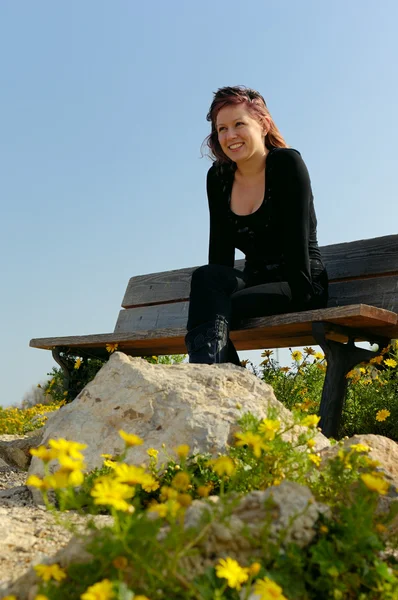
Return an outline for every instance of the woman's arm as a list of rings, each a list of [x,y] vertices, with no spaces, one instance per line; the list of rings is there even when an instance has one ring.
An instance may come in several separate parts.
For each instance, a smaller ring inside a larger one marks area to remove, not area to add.
[[[227,220],[226,207],[226,200],[223,188],[222,183],[216,173],[216,169],[213,165],[209,170],[207,176],[207,194],[209,207],[210,219],[209,249],[208,258],[208,264],[217,264],[234,267],[234,262],[235,250]]]
[[[275,154],[275,175],[273,187],[273,194],[277,203],[282,239],[282,246],[286,267],[287,280],[291,287],[294,304],[299,308],[305,308],[313,293],[309,254],[310,208],[312,200],[312,192],[310,178],[305,164],[299,152],[293,149],[287,148],[278,150]]]

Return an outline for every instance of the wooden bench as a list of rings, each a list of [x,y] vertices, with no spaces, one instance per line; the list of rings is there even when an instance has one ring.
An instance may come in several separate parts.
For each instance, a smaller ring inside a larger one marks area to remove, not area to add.
[[[329,275],[330,284],[328,308],[324,309],[242,320],[230,334],[237,350],[248,350],[311,345],[315,343],[321,346],[327,359],[327,368],[320,409],[320,426],[325,435],[336,437],[347,385],[346,375],[354,366],[375,356],[375,352],[355,346],[354,341],[366,341],[379,344],[380,349],[398,336],[398,235],[383,237],[325,246],[321,250]],[[66,369],[61,353],[84,357],[107,357],[106,344],[118,344],[118,350],[133,356],[164,355],[186,353],[184,342],[188,312],[188,301],[191,275],[194,267],[133,277],[129,281],[113,333],[54,338],[31,339],[30,347],[52,349],[54,358],[62,368]],[[243,270],[244,260],[238,260],[235,267]]]

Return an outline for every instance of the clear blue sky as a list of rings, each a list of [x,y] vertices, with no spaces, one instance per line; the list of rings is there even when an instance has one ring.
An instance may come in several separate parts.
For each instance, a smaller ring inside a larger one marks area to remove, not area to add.
[[[266,99],[272,115],[288,144],[301,152],[311,175],[318,219],[320,245],[397,233],[398,207],[396,186],[398,122],[397,39],[398,5],[395,0],[272,1],[203,0],[199,2],[173,1],[93,0],[58,2],[47,0],[2,0],[0,7],[0,146],[1,376],[1,405],[19,402],[30,387],[43,379],[54,364],[50,352],[28,348],[30,338],[112,332],[127,282],[131,276],[204,264],[207,260],[208,212],[204,181],[210,161],[200,157],[200,144],[209,131],[205,117],[214,91],[220,86],[242,84],[258,89]]]

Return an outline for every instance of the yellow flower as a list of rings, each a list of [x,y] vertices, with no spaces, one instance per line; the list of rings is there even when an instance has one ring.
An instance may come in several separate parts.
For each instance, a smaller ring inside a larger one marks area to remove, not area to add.
[[[103,453],[102,455],[101,453],[101,456],[102,458],[112,460],[113,456],[112,454]]]
[[[112,468],[114,469],[115,477],[115,481],[116,481],[130,485],[140,484],[146,492],[155,491],[159,486],[158,482],[150,474],[146,473],[143,468],[132,465],[128,465],[124,463],[112,463]]]
[[[376,531],[379,533],[384,533],[387,529],[384,524],[378,523],[375,526]]]
[[[190,482],[190,478],[188,474],[184,472],[180,472],[175,475],[171,483],[171,486],[176,489],[180,491],[187,491],[191,486]]]
[[[304,352],[308,355],[315,355],[315,352],[313,348],[311,347],[304,347]]]
[[[30,475],[32,476],[29,476],[26,482],[26,485],[34,487],[40,489],[48,489],[48,486],[45,481],[41,479],[35,475]]]
[[[190,449],[189,445],[183,444],[175,448],[175,450],[180,459],[186,459],[187,455],[188,456]]]
[[[116,351],[118,347],[118,344],[116,343],[114,344],[106,344],[106,349],[108,353],[112,353]]]
[[[146,474],[144,468],[133,465],[128,465],[125,463],[112,463],[112,468],[114,469],[115,477],[120,483],[125,483],[131,485],[140,484],[144,478]]]
[[[381,464],[379,461],[372,459],[367,456],[363,458],[369,467],[374,469],[382,465]]]
[[[153,448],[149,448],[146,452],[150,457],[155,459],[157,460],[159,452],[159,451]]]
[[[159,483],[149,474],[145,474],[145,476],[142,481],[141,484],[142,488],[147,492],[156,491],[159,487]]]
[[[379,410],[376,415],[376,420],[380,422],[382,422],[386,420],[390,415],[391,414],[389,410],[385,409],[381,409],[383,410]]]
[[[83,454],[79,451],[87,448],[87,444],[83,444],[76,442],[67,440],[63,438],[56,439],[58,440],[50,439],[49,442],[49,446],[56,451],[56,456],[64,454],[72,458],[77,459],[84,459]]]
[[[82,363],[82,362],[81,358],[77,358],[74,364],[74,369],[79,369]]]
[[[59,455],[58,461],[63,471],[68,472],[72,472],[78,470],[84,470],[86,467],[85,463],[84,463],[80,460],[75,460],[70,457],[65,455],[61,455],[60,457]]]
[[[388,358],[390,359],[385,359],[384,362],[386,365],[392,368],[395,368],[397,365],[397,361],[394,360],[394,359]]]
[[[168,508],[166,504],[164,503],[160,503],[158,504],[152,504],[148,509],[149,512],[153,513],[157,513],[159,517],[164,518],[167,516],[168,512]]]
[[[189,494],[185,493],[179,493],[177,497],[177,502],[184,508],[189,507],[192,503],[192,498]]]
[[[255,594],[259,595],[259,600],[288,600],[283,594],[282,588],[273,581],[267,577],[263,579],[255,581],[254,590]]]
[[[290,367],[284,366],[286,367],[281,367],[279,370],[282,372],[288,372],[290,371]]]
[[[346,378],[349,379],[359,378],[358,377],[358,372],[353,369],[354,370],[350,370],[346,375]]]
[[[263,419],[259,425],[259,429],[260,433],[262,433],[266,440],[272,441],[275,437],[275,433],[279,430],[280,426],[280,421],[278,420],[267,419]]]
[[[315,454],[311,454],[310,453],[309,458],[316,466],[319,466],[321,463],[321,457]]]
[[[124,440],[127,447],[131,447],[143,444],[143,440],[138,436],[134,434],[130,434],[122,430],[119,430],[119,433],[120,437]]]
[[[239,590],[241,589],[241,584],[247,581],[249,577],[248,571],[249,572],[248,568],[241,567],[237,561],[229,557],[225,559],[220,559],[218,563],[215,568],[217,577],[226,579],[229,587]]]
[[[85,593],[80,596],[81,600],[110,600],[114,597],[113,586],[112,582],[107,579],[102,580],[102,581],[95,584],[87,589]]]
[[[305,417],[304,417],[300,424],[303,426],[311,427],[316,426],[317,426],[320,420],[320,417],[316,415],[309,415]]]
[[[17,597],[14,595],[8,595],[6,596],[1,598],[1,600],[17,600]]]
[[[316,352],[314,355],[314,359],[315,358],[319,360],[323,360],[324,358],[324,354],[320,352]]]
[[[261,355],[261,357],[269,357],[273,354],[273,350],[264,350]]]
[[[198,486],[197,491],[198,495],[201,497],[208,497],[212,489],[212,485],[201,485],[203,486]]]
[[[297,350],[292,352],[292,357],[295,362],[300,362],[303,358],[303,356],[301,352]]]
[[[261,456],[261,451],[267,447],[264,443],[263,438],[259,435],[249,431],[242,433],[236,433],[235,436],[238,440],[235,444],[238,448],[239,447],[247,445],[252,447],[254,455],[258,458]]]
[[[43,581],[47,582],[53,579],[59,582],[67,577],[66,572],[56,563],[50,565],[40,564],[33,567],[36,573]]]
[[[35,596],[34,600],[48,600],[50,599],[46,596],[42,594],[39,594]]]
[[[378,355],[380,356],[373,357],[370,361],[371,364],[381,364],[383,361],[383,357],[382,355]]]
[[[311,450],[316,444],[316,442],[313,438],[307,441],[307,445]]]
[[[386,494],[389,488],[389,484],[382,476],[374,474],[362,474],[361,477],[362,480],[368,488],[372,491],[378,492],[379,494],[384,495]]]
[[[352,444],[349,449],[359,453],[362,452],[370,452],[371,448],[367,445],[358,443],[359,444]]]
[[[176,499],[178,495],[178,491],[170,487],[166,486],[162,486],[161,490],[160,499],[163,500],[172,499]]]
[[[94,503],[98,505],[107,505],[112,506],[117,510],[128,512],[132,512],[133,507],[126,502],[126,500],[132,498],[135,490],[129,486],[110,479],[104,479],[100,482],[95,484],[90,494],[95,498]]]
[[[221,456],[214,460],[209,463],[214,472],[220,476],[224,475],[228,475],[228,476],[232,475],[235,471],[235,466],[233,461],[230,457],[226,456]]]
[[[319,530],[320,530],[321,533],[328,533],[329,529],[327,526],[323,525],[321,525]]]
[[[141,595],[134,595],[134,600],[150,600],[147,596]]]
[[[61,489],[69,487],[71,485],[69,481],[69,473],[58,470],[51,475],[45,476],[44,481],[48,488],[57,489]]]
[[[259,572],[261,569],[261,564],[257,562],[253,562],[248,569],[249,571],[249,575],[252,576],[256,576]]]
[[[128,565],[128,561],[126,557],[124,556],[118,556],[113,559],[112,563],[115,568],[119,570],[124,570],[126,569]]]

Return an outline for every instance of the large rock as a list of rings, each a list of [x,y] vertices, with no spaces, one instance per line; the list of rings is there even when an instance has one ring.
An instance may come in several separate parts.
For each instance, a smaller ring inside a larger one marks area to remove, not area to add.
[[[31,461],[30,449],[40,445],[42,434],[42,428],[22,436],[10,435],[4,435],[0,436],[0,452],[1,466],[5,462],[8,466],[20,469],[27,469]]]
[[[382,469],[391,480],[395,482],[398,488],[398,444],[391,439],[380,435],[368,434],[360,434],[347,438],[342,441],[344,449],[348,449],[352,444],[363,444],[370,447],[369,457],[379,462]],[[340,448],[339,444],[322,450],[322,458],[327,460],[335,457]]]
[[[183,559],[182,564],[189,573],[188,578],[192,579],[209,567],[214,566],[217,561],[228,556],[235,559],[242,564],[249,564],[255,557],[261,557],[263,550],[263,526],[267,527],[269,541],[279,544],[281,553],[290,542],[302,547],[309,545],[316,534],[316,524],[321,514],[331,515],[329,507],[316,501],[310,490],[306,487],[294,482],[284,481],[278,486],[273,486],[265,490],[249,492],[241,498],[228,517],[221,518],[219,511],[219,497],[213,497],[214,506],[205,501],[196,500],[187,511],[184,524],[186,528],[195,527],[200,523],[203,512],[213,513],[210,525],[205,536],[201,537],[196,547],[198,552]]]
[[[266,418],[269,408],[274,408],[284,424],[292,423],[292,414],[275,398],[272,388],[247,370],[230,364],[210,365],[187,364],[169,365],[153,365],[142,359],[129,357],[121,353],[115,353],[75,400],[50,416],[44,428],[42,441],[44,445],[52,438],[64,438],[87,444],[85,459],[89,470],[102,465],[101,453],[118,454],[124,449],[124,443],[118,434],[119,428],[144,438],[144,444],[130,449],[128,455],[127,462],[140,464],[148,461],[147,448],[154,447],[160,451],[163,443],[169,452],[179,444],[189,444],[193,452],[225,453],[228,445],[234,443],[234,433],[237,429],[236,420],[245,412],[249,411],[260,418]],[[34,457],[28,474],[42,475],[42,463]],[[327,438],[318,432],[316,438],[319,449],[330,445]],[[287,434],[288,439],[295,440],[302,428],[296,427]]]

